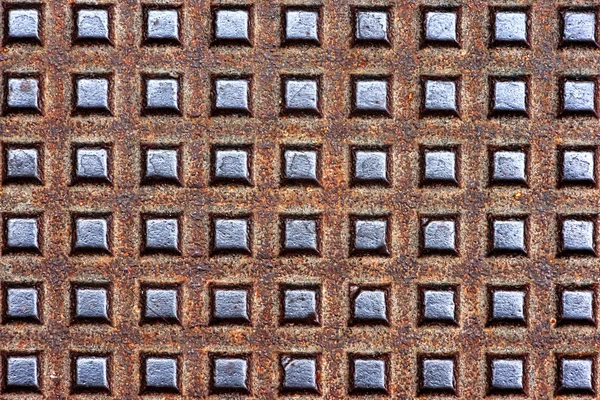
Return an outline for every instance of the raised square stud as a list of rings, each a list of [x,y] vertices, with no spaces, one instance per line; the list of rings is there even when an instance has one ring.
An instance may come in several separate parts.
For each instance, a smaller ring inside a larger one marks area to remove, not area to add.
[[[163,113],[180,114],[179,97],[179,80],[175,78],[168,78],[149,78],[145,79],[145,102],[144,113]]]
[[[109,97],[109,79],[105,78],[85,78],[81,77],[76,79],[75,88],[76,95],[75,112],[78,113],[93,112],[110,114]]]
[[[39,78],[33,77],[8,77],[6,87],[6,113],[30,113],[41,114],[41,95]]]
[[[351,324],[379,324],[388,325],[387,290],[384,288],[372,288],[366,287],[364,288],[356,288],[353,295],[351,308],[352,312]]]
[[[233,43],[249,45],[251,44],[250,30],[250,13],[248,9],[216,9],[214,12],[214,43]]]
[[[318,385],[317,358],[314,356],[306,355],[285,355],[281,357],[281,366],[282,372],[281,391],[287,394],[299,394],[308,393],[319,394],[319,389]]]
[[[41,44],[41,35],[40,22],[41,20],[40,9],[36,8],[9,8],[7,12],[5,23],[7,27],[5,41],[9,43],[28,43]]]
[[[424,90],[422,111],[422,115],[443,116],[453,116],[458,117],[459,113],[457,97],[457,80],[432,79],[424,79]]]
[[[108,357],[104,356],[76,356],[75,361],[73,391],[77,393],[110,393],[108,367]]]
[[[505,254],[522,255],[526,254],[526,221],[523,219],[492,219],[492,233],[491,254]]]
[[[75,226],[73,252],[96,253],[110,253],[109,242],[109,221],[106,217],[92,218],[80,217],[82,218],[75,218]]]
[[[592,10],[588,11],[582,10],[567,10],[562,13],[562,45],[578,45],[597,46],[596,31],[597,17],[596,12]]]
[[[589,115],[596,116],[596,80],[568,80],[568,79],[562,82],[562,115]]]
[[[6,287],[4,303],[5,305],[4,318],[6,322],[22,322],[39,323],[41,319],[40,317],[39,302],[39,288],[31,286],[16,286],[10,287]]]
[[[175,324],[179,322],[179,289],[174,287],[170,288],[147,287],[143,289],[143,322],[164,323],[168,323]]]
[[[387,363],[385,358],[374,358],[370,356],[363,356],[357,355],[351,357],[350,363],[351,371],[351,393],[356,393],[375,394],[379,393],[383,394],[387,393],[388,389],[387,375],[388,371]]]
[[[489,381],[489,394],[525,394],[525,361],[521,358],[491,358],[489,361],[489,370],[491,375]]]
[[[163,253],[180,254],[179,241],[179,220],[176,218],[149,218],[144,220],[145,234],[145,241],[144,252],[149,253]]]
[[[287,288],[282,290],[282,324],[288,324],[319,325],[319,296],[317,288],[298,288]]]
[[[589,149],[585,150],[566,150],[561,153],[562,162],[561,171],[561,184],[566,185],[586,185],[591,186],[595,185],[596,178],[595,177],[595,149]]]
[[[217,115],[231,114],[250,115],[250,83],[248,78],[217,78],[214,83],[214,90],[213,113]]]
[[[420,371],[420,389],[422,393],[435,393],[444,394],[442,393],[453,394],[456,392],[456,368],[454,359],[448,358],[432,358],[426,357],[421,359]]]
[[[584,219],[566,218],[562,221],[561,242],[561,252],[566,255],[571,254],[594,255],[596,254],[595,237],[595,222],[590,219]]]
[[[455,288],[423,288],[420,292],[421,303],[420,310],[420,324],[431,324],[433,323],[451,325],[457,325],[457,303],[456,298],[457,294]]]
[[[110,43],[111,39],[110,15],[108,9],[94,8],[81,8],[76,11],[76,17],[75,42],[87,42]]]
[[[495,10],[493,18],[493,44],[499,46],[507,45],[516,46],[528,46],[529,39],[528,26],[528,16],[526,10]]]
[[[355,30],[355,42],[358,44],[366,43],[377,44],[381,43],[385,44],[389,44],[389,34],[388,11],[384,10],[380,10],[358,9],[355,16],[356,21]]]
[[[221,148],[213,150],[213,164],[212,169],[213,179],[213,183],[222,184],[234,184],[251,185],[250,170],[250,149],[246,148]]]
[[[503,185],[507,184],[524,185],[527,183],[527,168],[526,159],[527,155],[525,151],[519,150],[499,150],[491,152],[493,153],[491,181],[492,184],[499,184]]]
[[[318,80],[313,78],[297,78],[292,77],[284,79],[284,94],[285,100],[284,113],[298,113],[319,114],[319,97]]]
[[[144,180],[148,183],[155,182],[159,182],[179,184],[179,155],[177,149],[147,149],[146,152]]]
[[[211,392],[216,393],[249,393],[249,363],[247,358],[241,357],[213,356],[212,364],[211,385]]]
[[[353,239],[351,249],[351,253],[354,255],[389,255],[389,243],[388,220],[385,218],[379,218],[375,217],[369,218],[358,218],[353,218]]]
[[[282,219],[283,225],[283,253],[292,253],[319,254],[319,220],[315,217],[308,218],[302,217],[286,217]]]
[[[109,168],[109,151],[105,148],[90,148],[79,148],[75,150],[74,163],[75,161],[75,172],[74,181],[79,182],[110,183]]]
[[[146,13],[145,39],[147,43],[155,43],[178,44],[180,43],[179,22],[179,9],[149,9]]]
[[[39,359],[37,355],[7,355],[4,364],[6,369],[4,373],[4,388],[6,392],[40,392]]]
[[[4,183],[29,183],[42,184],[42,176],[40,152],[37,148],[24,148],[8,147],[5,151],[5,170]]]
[[[250,221],[246,218],[217,218],[213,220],[213,253],[235,253],[250,254],[251,252],[250,237]]]
[[[73,299],[74,303],[73,316],[74,321],[78,322],[109,323],[109,308],[108,289],[105,287],[87,287],[83,286],[74,288]]]
[[[282,168],[283,172],[283,179],[285,184],[293,185],[297,184],[318,185],[319,183],[319,170],[318,166],[319,160],[319,152],[315,149],[295,149],[291,148],[284,150],[283,159],[284,164]]]
[[[33,217],[10,217],[5,220],[5,252],[21,252],[40,253],[39,232],[38,219]]]
[[[493,80],[493,100],[490,114],[493,116],[511,115],[518,116],[528,116],[527,103],[527,82],[523,80],[504,80],[509,78],[502,78],[502,80]]]
[[[249,291],[245,288],[214,288],[212,291],[212,323],[219,324],[241,324],[245,325],[250,324],[249,299]]]
[[[458,20],[458,10],[441,10],[429,10],[424,13],[423,30],[423,36],[425,45],[430,45],[459,47]]]
[[[388,173],[388,151],[385,149],[355,149],[353,152],[353,166],[352,164],[353,176],[352,183],[358,185],[363,184],[384,185],[386,186],[390,184]]]
[[[421,236],[422,240],[421,251],[423,255],[437,254],[458,255],[458,244],[455,219],[442,219],[426,218],[428,217],[422,219],[422,234]]]
[[[308,43],[319,44],[319,11],[316,9],[289,9],[285,11],[285,43]]]
[[[143,362],[143,372],[142,393],[179,393],[179,370],[178,366],[179,362],[177,358],[173,356],[154,355],[144,357]]]
[[[454,149],[425,149],[422,153],[422,185],[439,184],[451,185],[455,186],[459,184],[457,171],[458,167],[457,158],[457,151]]]
[[[558,376],[558,394],[595,394],[595,389],[594,378],[595,362],[596,362],[594,358],[585,358],[559,357]]]
[[[595,325],[596,318],[595,303],[596,302],[594,290],[592,288],[584,289],[585,288],[575,289],[564,288],[559,291],[559,320],[560,324]]]
[[[524,289],[510,288],[492,288],[489,292],[489,298],[491,303],[489,319],[488,318],[490,324],[501,324],[526,325],[526,292]]]
[[[388,80],[384,78],[378,78],[356,77],[353,83],[353,113],[356,115],[377,115],[390,116],[389,97],[389,87]]]

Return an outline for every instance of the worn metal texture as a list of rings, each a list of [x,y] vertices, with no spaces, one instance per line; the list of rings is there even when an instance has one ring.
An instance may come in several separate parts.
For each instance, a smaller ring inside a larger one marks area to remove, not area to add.
[[[195,398],[245,396],[254,398],[387,396],[404,399],[445,395],[473,399],[490,395],[538,398],[592,396],[600,391],[597,358],[600,341],[597,324],[598,124],[598,9],[593,1],[372,1],[360,0],[220,2],[199,1],[16,1],[2,1],[1,87],[2,177],[0,211],[2,218],[0,368],[2,398],[51,398],[112,396],[119,399],[176,397]],[[9,13],[18,9],[37,10],[38,31],[30,29],[37,19]],[[494,18],[502,8],[522,14],[512,22]],[[315,84],[285,86],[290,77]],[[214,26],[220,18],[227,24],[247,23],[246,27]],[[286,150],[313,152],[310,156],[284,155]],[[497,151],[510,152],[499,156],[500,173],[493,165]],[[78,12],[89,13],[78,32]],[[454,13],[454,20],[427,13]],[[309,12],[303,17],[285,13],[299,10]],[[293,28],[301,17],[308,28]],[[287,171],[286,159],[300,163]],[[303,372],[290,378],[290,367]],[[311,361],[290,363],[294,357]]]

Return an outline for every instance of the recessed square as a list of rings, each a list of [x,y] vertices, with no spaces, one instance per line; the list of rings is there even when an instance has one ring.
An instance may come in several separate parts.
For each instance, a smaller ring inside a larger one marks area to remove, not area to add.
[[[388,232],[388,220],[384,218],[356,218],[353,222],[353,240],[351,248],[352,249],[351,253],[357,255],[389,255]]]
[[[41,20],[40,9],[34,8],[12,8],[7,10],[7,16],[6,20],[7,26],[7,36],[6,41],[11,42],[20,42],[41,44],[41,35],[40,22]]]
[[[518,394],[525,394],[525,364],[523,358],[493,358],[489,360],[489,369],[491,376],[489,382],[490,386],[488,391],[493,394],[507,394],[511,393]]]
[[[422,114],[427,115],[454,116],[458,117],[457,86],[457,82],[454,80],[432,79],[426,79],[424,82],[424,97]]]
[[[291,323],[309,325],[319,325],[319,296],[316,288],[287,288],[282,291],[282,305],[283,309],[282,314],[282,323],[286,324]]]
[[[382,358],[369,358],[361,356],[356,356],[351,359],[351,393],[387,393],[387,373],[388,375],[386,359]]]
[[[179,222],[177,218],[149,218],[144,221],[145,231],[145,252],[163,252],[165,253],[180,254],[179,243]]]
[[[76,99],[75,110],[78,112],[99,112],[110,113],[109,100],[109,80],[106,78],[76,78]]]
[[[358,77],[354,80],[353,85],[354,96],[353,113],[361,115],[379,115],[388,116],[390,115],[388,86],[388,80],[384,79]]]
[[[74,312],[73,316],[75,321],[80,322],[87,322],[104,323],[109,322],[109,306],[108,291],[106,287],[87,287],[84,286],[75,288],[73,297],[74,303]]]
[[[431,10],[425,12],[423,24],[424,36],[424,40],[426,44],[434,45],[459,46],[458,23],[458,16],[456,10]]]
[[[431,184],[441,184],[454,186],[458,185],[458,176],[457,172],[458,168],[457,158],[457,152],[453,149],[425,149],[422,156],[423,169],[422,178],[422,184],[426,185]]]
[[[356,293],[353,295],[351,311],[352,309],[352,324],[387,324],[388,322],[387,290],[384,288],[372,288],[367,287],[363,288],[355,288]]]
[[[250,44],[250,14],[248,9],[217,9],[214,13],[214,38],[215,42],[230,43]]]
[[[523,80],[495,80],[493,83],[493,100],[491,113],[494,115],[516,115],[527,116],[527,82]]]
[[[39,392],[40,388],[39,360],[37,355],[7,355],[5,362],[4,385],[5,391],[12,392]]]
[[[281,387],[281,391],[285,393],[293,393],[297,394],[310,393],[319,394],[318,382],[317,361],[315,356],[291,355],[286,355],[281,357],[282,378]]]
[[[41,113],[41,91],[39,78],[33,77],[7,77],[6,90],[6,113]]]
[[[179,155],[177,149],[146,149],[146,159],[144,180],[147,182],[162,182],[179,184]]]
[[[226,393],[230,392],[245,393],[249,393],[249,364],[247,358],[225,357],[214,357],[213,360],[211,380],[212,384],[211,391],[215,393]]]
[[[249,301],[249,294],[248,289],[242,288],[214,288],[212,292],[212,322],[218,324],[250,324]]]
[[[313,43],[318,44],[319,42],[319,11],[310,9],[290,9],[285,11],[285,41],[290,43],[297,42]]]
[[[218,253],[237,253],[250,254],[251,250],[250,243],[250,224],[247,218],[216,218],[213,223],[214,225],[213,230],[213,252]]]
[[[108,362],[108,357],[104,356],[77,356],[75,359],[75,375],[73,385],[74,392],[84,392],[93,393],[95,392],[106,393],[110,391],[109,385]]]
[[[249,149],[239,148],[222,148],[214,150],[213,155],[213,165],[212,170],[214,183],[229,184],[240,184],[249,185],[251,184],[250,173],[250,153]]]
[[[179,100],[179,81],[175,78],[147,78],[145,81],[146,88],[145,99],[145,106],[144,111],[150,113],[158,113],[163,112],[179,114],[180,113]]]
[[[424,324],[437,323],[455,325],[457,324],[457,303],[455,299],[456,295],[456,289],[430,288],[421,289],[421,301],[422,303],[420,308],[421,314],[421,323]]]
[[[523,185],[527,183],[527,175],[526,152],[519,150],[498,150],[493,152],[492,171],[492,175],[491,179],[493,184],[512,184]]]
[[[283,177],[286,184],[303,184],[319,185],[318,167],[319,159],[319,154],[317,150],[305,149],[285,149],[283,156],[284,165],[283,166]]]
[[[522,255],[526,254],[526,221],[523,219],[492,219],[492,236],[491,253],[500,254],[505,254]]]
[[[596,82],[591,80],[565,80],[562,84],[562,113],[565,115],[574,114],[591,115],[596,116]]]
[[[595,301],[596,303],[594,289],[575,289],[577,288],[570,289],[564,288],[559,293],[560,302],[559,307],[559,318],[561,324],[595,325]]]
[[[40,151],[36,148],[12,148],[10,147],[5,150],[5,175],[4,179],[5,183],[34,183],[38,184],[42,183],[41,164]]]
[[[562,222],[562,230],[561,234],[562,244],[561,249],[564,254],[572,254],[595,255],[595,222],[591,220],[566,218]]]
[[[235,114],[250,115],[250,87],[249,80],[245,78],[218,78],[215,82],[213,110],[213,113],[217,114]]]
[[[596,24],[597,16],[595,11],[573,10],[568,10],[563,13],[562,18],[563,27],[562,36],[562,43],[565,45],[585,45],[596,46]]]
[[[388,185],[390,182],[388,176],[388,154],[387,150],[380,150],[358,149],[353,151],[353,184],[363,184]]]
[[[423,393],[447,393],[452,394],[456,393],[455,363],[454,359],[444,358],[424,358],[421,360],[420,371],[420,388]]]
[[[158,355],[145,357],[143,364],[143,381],[142,385],[143,389],[142,393],[179,393],[179,379],[178,358],[171,356],[165,356]]]
[[[148,9],[146,16],[146,41],[160,43],[179,43],[179,10],[175,9]]]
[[[149,287],[143,289],[143,298],[144,302],[143,317],[144,322],[171,323],[179,323],[179,292],[177,288],[167,288]]]
[[[78,41],[90,41],[110,43],[110,36],[109,13],[108,9],[92,8],[82,8],[76,11],[76,34],[75,39]]]
[[[33,217],[10,217],[5,220],[5,252],[23,252],[38,253],[40,252],[38,219]]]
[[[592,394],[595,392],[595,386],[593,381],[595,366],[594,367],[595,360],[591,358],[568,358],[559,358],[559,368],[558,393],[569,393]]]
[[[562,165],[560,169],[562,174],[561,179],[561,183],[565,185],[595,185],[595,152],[592,148],[587,150],[567,150],[562,152]]]
[[[528,46],[528,16],[526,11],[516,10],[498,10],[494,12],[493,31],[493,43],[497,45],[515,45]]]
[[[7,322],[22,322],[39,323],[41,319],[39,307],[40,303],[39,296],[39,288],[32,286],[18,286],[10,286],[5,289],[5,306],[4,317]]]
[[[319,228],[318,220],[314,218],[290,217],[283,219],[283,252],[315,254],[319,254]]]
[[[317,79],[303,78],[286,78],[285,81],[284,95],[285,99],[285,108],[284,112],[289,112],[296,113],[300,112],[318,114],[319,112],[319,91]]]
[[[501,324],[526,325],[526,293],[524,289],[510,288],[494,288],[490,290],[490,309],[489,322],[493,324]]]
[[[75,226],[73,251],[76,252],[106,253],[110,253],[109,244],[109,221],[106,217],[92,218],[81,217],[75,219]]]
[[[455,219],[442,219],[438,220],[433,218],[422,218],[422,252],[424,255],[431,254],[443,254],[454,255],[458,254],[456,223]]]
[[[75,150],[75,155],[74,159],[75,163],[75,180],[79,182],[87,182],[110,183],[109,168],[109,151],[105,148],[93,148],[79,148]]]
[[[389,42],[388,12],[384,10],[373,10],[361,9],[356,11],[355,20],[356,18],[355,35],[355,39],[356,43],[379,43],[388,44]]]

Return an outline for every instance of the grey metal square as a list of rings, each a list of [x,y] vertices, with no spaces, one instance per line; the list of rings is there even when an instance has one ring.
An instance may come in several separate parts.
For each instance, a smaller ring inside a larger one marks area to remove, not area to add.
[[[425,34],[425,40],[428,42],[443,42],[458,43],[458,35],[457,28],[458,22],[457,13],[454,11],[430,11],[425,14],[424,28]]]
[[[6,366],[5,379],[6,389],[11,390],[20,390],[37,392],[40,388],[39,362],[37,355],[8,355],[6,361]]]
[[[522,359],[496,359],[491,361],[491,387],[492,391],[504,392],[509,391],[518,393],[522,393],[524,389],[524,363]]]
[[[179,308],[178,290],[175,288],[147,288],[144,292],[144,320],[151,321],[160,321],[172,323],[179,320],[178,310]]]
[[[244,289],[237,289],[233,288],[229,289],[223,288],[218,288],[213,290],[213,319],[217,322],[244,323],[249,323],[250,321],[248,305],[249,303],[248,294],[248,290]]]
[[[595,253],[595,243],[594,222],[587,220],[565,219],[562,224],[562,248],[563,252]]]
[[[40,31],[40,10],[33,8],[25,8],[21,9],[9,9],[7,21],[8,21],[8,38],[12,40],[34,40],[39,42],[41,38]]]
[[[153,392],[179,392],[178,381],[178,362],[177,358],[172,357],[152,356],[145,359],[144,381],[146,390]]]
[[[352,390],[358,392],[387,392],[387,369],[385,360],[381,359],[364,359],[358,358],[353,360]]]
[[[359,79],[354,82],[355,87],[354,88],[354,106],[355,112],[364,113],[374,112],[377,113],[389,114],[388,95],[388,80],[363,79]]]
[[[527,106],[526,102],[527,98],[527,83],[524,81],[514,80],[516,81],[494,81],[494,93],[493,112],[500,113],[516,113],[525,115],[527,112]]]
[[[33,111],[38,112],[41,110],[40,105],[40,86],[38,78],[28,77],[22,78],[8,78],[7,107],[9,111]]]
[[[106,288],[96,287],[81,287],[75,289],[74,297],[75,303],[75,309],[74,316],[76,320],[94,320],[106,322],[109,320],[109,307],[108,292]]]
[[[388,30],[388,11],[362,10],[358,10],[356,13],[356,17],[355,38],[357,42],[382,42],[389,43]]]
[[[86,110],[95,110],[110,111],[109,102],[109,80],[105,78],[78,78],[76,82],[76,109],[81,111]]]
[[[178,168],[179,160],[178,151],[175,149],[148,149],[146,152],[146,158],[145,179],[150,180],[162,180],[179,182]]]
[[[147,40],[156,41],[179,41],[179,11],[176,9],[150,9],[147,13],[146,29],[147,27],[146,38]]]
[[[422,323],[434,322],[438,322],[454,324],[457,322],[456,313],[455,290],[451,289],[427,289],[422,291],[422,298],[423,304],[421,305],[422,317]]]
[[[388,168],[387,151],[369,150],[356,150],[354,153],[354,159],[355,165],[353,166],[355,183],[372,183],[387,184],[389,183],[388,174]]]
[[[437,220],[425,219],[423,222],[423,252],[438,253],[457,253],[456,224],[454,220]]]
[[[16,182],[25,181],[32,181],[41,182],[39,150],[33,148],[8,148],[6,152],[6,179]]]
[[[109,41],[110,37],[109,14],[108,10],[104,9],[79,9],[76,14],[76,38],[83,40],[100,40]]]
[[[498,11],[495,13],[494,34],[494,41],[499,44],[504,43],[514,43],[527,44],[528,40],[528,31],[527,27],[528,19],[527,13],[523,11],[510,11]]]
[[[75,222],[75,237],[74,250],[109,252],[108,233],[109,224],[107,218],[77,218]]]
[[[214,177],[215,181],[226,183],[237,183],[250,184],[250,169],[249,165],[250,161],[250,155],[248,150],[244,149],[217,149],[214,153]]]
[[[317,361],[315,357],[301,356],[296,356],[291,355],[281,357],[281,364],[283,369],[282,384],[282,391],[289,393],[297,393],[305,392],[318,393],[317,371]]]
[[[313,79],[290,78],[285,81],[285,107],[287,111],[300,111],[319,112],[318,100],[319,102],[318,84],[317,80]]]
[[[495,151],[493,154],[493,166],[492,181],[495,183],[519,183],[524,184],[527,182],[526,163],[526,153],[523,151]]]
[[[589,113],[596,114],[596,103],[595,99],[596,85],[595,81],[570,81],[568,80],[563,83],[563,112],[568,113]]]
[[[179,84],[178,79],[172,78],[148,78],[146,81],[146,111],[157,111],[161,110],[165,111],[178,112],[180,111],[179,104]]]
[[[560,360],[560,374],[559,389],[567,391],[579,391],[592,393],[594,389],[593,378],[593,359],[570,359],[564,358]]]
[[[491,301],[492,299],[491,322],[508,322],[521,324],[525,323],[525,306],[526,293],[521,290],[497,289],[492,291]]]
[[[223,357],[221,358],[215,358],[214,360],[212,376],[212,389],[216,392],[240,392],[247,393],[249,390],[248,380],[249,382],[249,369],[248,360],[243,358],[237,358]]]
[[[78,356],[75,360],[75,389],[79,391],[94,391],[105,392],[109,391],[108,364],[108,357],[100,356]]]
[[[454,379],[455,367],[454,360],[448,359],[424,359],[422,362],[422,389],[426,391],[435,392],[455,392],[455,377]]]
[[[353,251],[356,252],[361,253],[365,252],[370,253],[388,254],[389,251],[387,229],[388,231],[388,221],[385,219],[357,219],[354,223],[354,232]]]
[[[318,154],[317,150],[302,150],[286,149],[284,152],[284,179],[290,183],[297,182],[305,182],[314,184],[318,184]]]
[[[283,292],[283,323],[289,323],[318,324],[318,295],[316,289],[285,289]]]
[[[524,254],[526,251],[525,239],[526,229],[525,221],[521,219],[514,219],[510,220],[493,220],[493,239],[492,252],[504,252]]]
[[[562,182],[566,184],[593,184],[595,181],[595,151],[590,151],[582,150],[580,151],[564,151],[562,155],[563,160],[562,171]]]
[[[563,290],[561,296],[560,317],[561,321],[566,323],[577,322],[594,324],[595,320],[594,302],[595,302],[593,290]]]
[[[33,287],[13,287],[6,289],[6,318],[17,321],[18,320],[40,321],[39,306],[39,292],[37,288]]]
[[[38,220],[35,218],[23,218],[15,217],[6,219],[6,249],[9,251],[39,251],[39,233]]]
[[[175,218],[156,218],[145,220],[145,246],[146,250],[154,251],[179,252],[179,221]]]
[[[75,175],[77,179],[85,180],[104,181],[108,182],[110,181],[108,169],[109,155],[107,149],[101,148],[78,148],[75,153]]]
[[[316,219],[302,219],[286,218],[284,226],[284,244],[283,242],[284,251],[300,251],[305,252],[318,253],[319,249],[318,242],[318,228]]]
[[[596,43],[596,13],[592,11],[566,11],[563,16],[563,26],[562,39],[564,43]]]
[[[240,41],[249,42],[250,38],[249,11],[241,9],[220,9],[215,11],[215,21],[214,32],[216,40],[229,41]]]
[[[250,87],[248,79],[233,79],[217,79],[215,83],[215,99],[214,108],[216,112],[235,112],[250,113],[250,108],[249,103]]]
[[[424,113],[449,113],[454,115],[458,115],[457,96],[457,85],[455,81],[451,80],[432,80],[430,79],[425,81],[424,106]]]
[[[286,23],[285,24],[285,41],[296,41],[319,42],[319,12],[315,10],[287,10],[285,14]]]
[[[244,218],[232,219],[219,218],[214,221],[214,251],[219,252],[235,252],[250,253],[250,228],[248,220]]]
[[[353,322],[358,323],[382,323],[384,324],[388,322],[387,311],[387,294],[385,290],[381,289],[361,289],[354,299],[353,316]]]
[[[457,156],[455,151],[451,150],[426,150],[424,153],[424,168],[423,179],[424,183],[443,183],[456,185],[458,183],[457,172]]]

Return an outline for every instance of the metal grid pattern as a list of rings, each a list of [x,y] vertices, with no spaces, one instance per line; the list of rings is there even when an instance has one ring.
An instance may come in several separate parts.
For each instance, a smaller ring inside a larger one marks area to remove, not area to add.
[[[355,395],[351,387],[352,359],[378,357],[386,362],[384,394],[399,399],[431,394],[423,388],[422,361],[428,358],[454,359],[455,395],[464,398],[485,398],[490,386],[489,360],[498,354],[526,359],[523,386],[531,397],[548,398],[560,393],[560,358],[569,357],[592,359],[592,391],[597,390],[596,259],[597,170],[595,112],[562,114],[564,77],[596,81],[596,45],[560,46],[565,10],[576,7],[597,12],[592,2],[563,3],[512,1],[509,6],[482,1],[448,2],[258,2],[240,5],[250,13],[248,41],[214,41],[216,11],[238,7],[240,3],[181,2],[94,2],[94,9],[108,10],[108,41],[75,40],[75,11],[89,6],[62,0],[43,3],[3,2],[2,89],[5,94],[2,120],[3,180],[0,212],[4,234],[0,274],[3,292],[1,337],[3,390],[9,393],[8,360],[15,355],[38,354],[39,390],[47,398],[63,398],[75,390],[73,365],[77,356],[108,356],[109,393],[116,398],[135,398],[141,393],[156,394],[142,371],[157,355],[177,360],[177,396],[201,399],[216,391],[211,366],[218,355],[239,355],[248,361],[249,396],[261,399],[282,396],[280,358],[292,354],[316,355],[319,395],[329,399]],[[527,11],[529,43],[515,46],[491,46],[491,7],[501,6]],[[527,83],[527,115],[490,115],[492,78],[514,76]],[[318,77],[318,112],[289,114],[282,106],[283,77]],[[283,215],[317,219],[318,246],[312,254],[282,253]],[[282,45],[283,13],[288,9],[319,10],[319,42]],[[211,319],[214,289],[222,286],[247,289],[249,320],[223,324]],[[523,255],[490,254],[492,219],[516,216],[525,221]],[[380,288],[386,293],[388,323],[356,325],[350,315],[357,287]],[[491,163],[494,148],[526,151],[526,184],[491,185]],[[285,183],[283,153],[286,147],[318,152],[317,184],[289,185]],[[220,148],[246,149],[250,161],[247,181],[213,185],[215,151]],[[250,89],[248,108],[233,115],[220,115],[214,107],[218,77],[247,78]],[[162,44],[144,41],[145,15],[156,6],[177,9],[181,40]],[[77,216],[108,218],[107,250],[102,254],[73,251]],[[423,42],[423,13],[440,8],[457,12],[458,36],[451,46]],[[524,291],[524,322],[517,325],[488,323],[494,288]],[[74,321],[74,290],[83,287],[105,288],[108,296],[108,322]],[[316,313],[310,326],[283,321],[283,289],[309,288],[316,290]],[[450,115],[424,112],[426,77],[449,77],[456,83],[457,107]],[[107,148],[107,180],[81,182],[74,178],[75,149],[82,147]],[[247,249],[240,252],[215,252],[215,218],[248,219]],[[561,253],[561,225],[572,215],[592,221],[592,245],[585,254]],[[558,317],[564,287],[592,292],[593,317],[584,324],[570,324]],[[355,43],[355,14],[360,10],[387,11],[389,27],[384,42]],[[589,150],[595,162],[586,185],[559,184],[565,149]],[[24,114],[8,107],[9,78],[32,77],[39,79],[39,109]],[[8,11],[25,5],[40,10],[40,42],[9,38]],[[455,221],[456,250],[442,254],[424,249],[425,218]],[[172,253],[148,251],[146,218],[176,218],[179,232]],[[74,88],[79,77],[108,79],[107,109],[78,110]],[[144,158],[149,148],[177,150],[176,180],[144,180]],[[147,78],[177,79],[177,107],[145,113]],[[356,82],[366,78],[387,82],[386,109],[382,112],[356,112]],[[352,252],[355,220],[386,220],[384,242],[375,253]],[[425,182],[425,153],[437,149],[455,151],[456,180]],[[10,219],[20,216],[37,219],[39,247],[14,252],[8,242]],[[451,290],[457,314],[449,321],[424,322],[426,290]],[[356,149],[386,152],[385,178],[354,182]],[[39,175],[33,179],[8,178],[9,149],[38,148]],[[10,318],[8,293],[10,288],[37,288],[38,317]],[[144,318],[150,288],[173,289],[177,303],[170,318]]]

